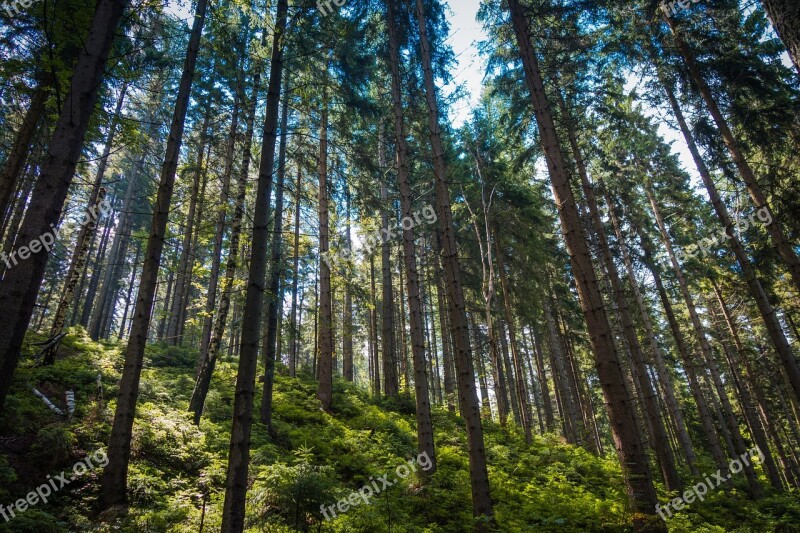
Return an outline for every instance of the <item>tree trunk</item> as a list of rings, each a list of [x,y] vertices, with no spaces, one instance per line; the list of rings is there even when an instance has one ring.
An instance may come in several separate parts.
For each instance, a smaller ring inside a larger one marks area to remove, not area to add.
[[[283,58],[284,34],[287,24],[288,0],[278,0],[274,29],[266,112],[263,129],[262,149],[257,189],[253,215],[253,232],[250,247],[250,262],[241,331],[240,353],[233,413],[233,417],[221,531],[225,533],[239,533],[244,530],[246,494],[249,483],[248,479],[251,431],[260,335],[261,331],[267,248],[270,200],[273,180],[283,69]]]
[[[155,294],[159,267],[165,238],[175,178],[199,46],[206,13],[207,0],[198,0],[196,11],[181,78],[154,210],[150,234],[148,239],[130,337],[125,353],[125,359],[118,400],[108,447],[108,463],[101,478],[101,508],[106,509],[116,505],[124,505],[127,500],[127,478],[135,411],[139,390],[139,383]]]
[[[19,130],[14,138],[14,142],[0,171],[0,220],[4,220],[7,216],[12,194],[16,187],[18,180],[27,160],[32,139],[39,121],[45,110],[51,87],[50,80],[43,77],[39,79],[38,85],[31,98],[30,104],[26,112]]]
[[[294,224],[293,267],[292,297],[291,312],[289,370],[291,377],[296,377],[298,351],[298,342],[299,332],[297,316],[297,310],[298,286],[300,273],[299,268],[299,244],[302,178],[301,169],[298,166],[295,188]]]
[[[345,283],[344,310],[344,316],[342,328],[342,340],[343,344],[342,355],[342,371],[344,379],[353,383],[354,378],[353,341],[353,308],[351,288],[349,283]],[[351,226],[351,200],[349,184],[345,182],[346,214],[346,248],[349,254],[352,249]]]
[[[276,201],[273,222],[273,233],[271,247],[270,274],[267,288],[266,349],[264,354],[265,366],[265,371],[260,418],[261,422],[266,425],[270,433],[274,433],[272,426],[272,405],[275,365],[278,349],[277,335],[278,331],[278,318],[283,308],[283,296],[280,285],[283,257],[283,221],[284,189],[286,170],[287,133],[289,110],[289,84],[290,76],[287,69],[284,85],[277,176],[275,191]]]
[[[422,307],[420,297],[419,277],[417,266],[414,226],[408,229],[402,228],[403,248],[403,261],[405,270],[406,291],[408,302],[414,376],[418,449],[420,453],[425,453],[430,457],[431,467],[424,475],[429,477],[435,472],[436,466],[433,429],[431,419],[429,395],[425,356],[425,341],[423,333]],[[392,78],[392,98],[394,115],[397,179],[400,195],[402,217],[412,219],[412,193],[409,181],[409,164],[402,96],[402,83],[400,71],[400,49],[395,0],[386,0],[388,13],[387,20],[390,50],[390,59]]]
[[[765,227],[772,239],[774,248],[785,263],[790,274],[796,291],[800,293],[800,261],[791,244],[786,238],[782,223],[778,221],[768,202],[751,166],[745,157],[739,141],[732,132],[716,101],[712,92],[702,75],[691,51],[679,31],[677,31],[671,18],[665,16],[664,19],[671,30],[677,47],[693,80],[698,88],[731,156],[749,192],[751,199],[757,210],[769,213],[770,223]],[[789,377],[796,394],[800,399],[800,370],[795,360],[793,370]]]
[[[370,255],[370,304],[369,308],[370,350],[370,357],[372,373],[372,385],[374,396],[380,396],[381,392],[381,386],[378,351],[377,316],[376,288],[375,275],[374,255]]]
[[[490,493],[482,426],[475,381],[461,276],[447,182],[450,178],[447,172],[439,122],[439,111],[433,74],[430,44],[423,0],[416,0],[422,66],[428,112],[428,121],[436,186],[436,201],[443,246],[443,261],[448,291],[448,301],[450,309],[450,325],[455,346],[455,358],[458,386],[463,413],[466,419],[469,456],[473,513],[474,517],[483,517],[482,521],[476,521],[475,531],[483,531],[491,527],[493,520],[493,508]]]
[[[777,34],[783,42],[799,76],[800,74],[800,4],[794,0],[761,0],[767,14],[770,19]]]
[[[627,389],[619,357],[614,346],[611,329],[579,218],[577,207],[568,179],[536,56],[530,42],[530,31],[525,13],[518,0],[508,0],[512,21],[525,71],[525,75],[541,137],[565,238],[597,366],[598,375],[604,393],[611,426],[629,497],[635,512],[634,527],[639,531],[667,531],[663,521],[654,514],[658,502],[634,411],[634,407]]]
[[[102,82],[105,65],[119,21],[127,4],[127,0],[98,0],[90,29],[79,54],[73,73],[70,89],[48,148],[46,158],[33,191],[27,213],[15,241],[27,245],[41,236],[53,233],[53,228],[58,222],[80,156],[83,142]],[[0,413],[3,408],[20,355],[20,349],[30,321],[49,255],[49,250],[39,250],[16,268],[7,272],[0,287],[0,307],[9,319],[0,321]],[[12,250],[12,256],[18,251]]]
[[[141,253],[141,246],[137,240],[136,251],[134,261],[131,265],[131,276],[125,300],[125,306],[123,315],[120,323],[120,327],[118,335],[118,339],[122,340],[127,331],[126,324],[129,312],[130,304],[135,283],[138,264]]]
[[[325,410],[330,410],[332,403],[333,344],[331,280],[331,271],[326,261],[320,261],[319,327],[318,376],[319,382],[317,397]],[[328,181],[328,103],[326,89],[324,87],[323,106],[321,111],[319,163],[318,167],[319,179],[318,205],[319,221],[319,256],[324,258],[329,251],[329,214]]]
[[[381,302],[383,372],[384,384],[383,390],[386,396],[396,396],[399,390],[397,372],[397,353],[394,330],[394,300],[391,270],[391,242],[382,235],[388,235],[389,229],[389,208],[388,189],[385,180],[385,171],[387,164],[385,160],[384,126],[381,122],[379,129],[378,149],[379,167],[381,171],[381,205],[380,212],[382,233],[381,244],[382,293]]]

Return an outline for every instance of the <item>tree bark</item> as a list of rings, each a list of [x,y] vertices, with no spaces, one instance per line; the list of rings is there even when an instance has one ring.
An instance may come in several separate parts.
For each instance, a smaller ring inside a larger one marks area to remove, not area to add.
[[[770,19],[777,34],[783,42],[799,76],[800,76],[800,3],[793,0],[761,0],[767,14]]]
[[[299,267],[299,244],[302,179],[301,169],[298,167],[295,188],[294,222],[293,267],[292,298],[291,310],[289,370],[291,376],[295,378],[297,366],[299,329],[298,327],[297,312],[298,287],[300,274]]]
[[[436,463],[425,356],[425,341],[423,333],[422,307],[420,297],[419,278],[415,245],[415,235],[413,226],[408,229],[402,228],[403,250],[402,258],[405,270],[406,292],[408,300],[416,406],[417,438],[419,452],[428,454],[432,467],[423,474],[430,477],[436,470]],[[392,82],[391,82],[395,132],[397,179],[400,195],[402,217],[412,219],[412,193],[409,180],[410,173],[402,97],[402,81],[400,71],[400,47],[395,0],[386,0]]]
[[[619,459],[622,467],[628,495],[635,511],[634,528],[639,531],[667,531],[664,523],[654,512],[658,502],[634,411],[634,407],[627,389],[619,357],[614,346],[611,329],[594,270],[573,194],[570,185],[536,56],[530,42],[530,30],[527,17],[518,0],[507,0],[516,37],[524,67],[525,75],[546,157],[564,235],[567,245],[586,323],[589,333]]]
[[[278,318],[283,308],[283,296],[280,286],[283,257],[283,223],[284,189],[286,170],[286,157],[288,133],[289,99],[289,84],[290,76],[287,69],[287,75],[285,76],[281,117],[277,179],[275,189],[276,202],[273,220],[273,233],[271,246],[270,273],[267,287],[266,348],[264,355],[265,365],[265,372],[260,415],[261,422],[266,425],[270,433],[274,433],[272,426],[272,403],[274,384],[275,365],[278,349],[277,335],[278,331]]]
[[[476,390],[463,290],[447,181],[449,177],[447,171],[439,121],[439,111],[432,67],[431,51],[423,0],[416,0],[416,11],[419,33],[422,66],[428,112],[428,122],[436,186],[436,198],[440,232],[442,236],[444,269],[447,283],[450,312],[450,325],[454,342],[457,378],[462,410],[466,420],[470,468],[473,516],[483,518],[475,523],[475,531],[483,531],[489,528],[493,522],[493,507],[490,493],[480,409]]]
[[[259,344],[261,331],[267,248],[270,200],[273,180],[283,69],[284,34],[287,26],[288,0],[278,0],[274,28],[266,111],[263,130],[262,148],[256,197],[253,214],[253,231],[250,247],[250,262],[242,323],[239,360],[226,482],[221,531],[225,533],[239,533],[244,530],[245,508],[248,479],[251,431]]]
[[[106,509],[116,505],[124,505],[127,501],[127,478],[135,411],[139,390],[139,383],[157,283],[158,272],[164,244],[177,167],[202,31],[206,14],[207,0],[198,0],[192,29],[184,64],[158,189],[157,198],[147,245],[130,337],[126,350],[118,400],[108,447],[108,463],[101,478],[101,508]]]
[[[319,384],[317,392],[317,397],[325,410],[330,410],[332,402],[333,344],[332,321],[331,272],[326,261],[321,261],[319,281],[320,285],[319,304],[319,325],[318,374]],[[319,256],[324,258],[329,251],[329,217],[328,178],[328,108],[327,93],[323,98],[323,107],[321,111],[319,160],[318,167],[319,180],[318,203],[319,225]]]

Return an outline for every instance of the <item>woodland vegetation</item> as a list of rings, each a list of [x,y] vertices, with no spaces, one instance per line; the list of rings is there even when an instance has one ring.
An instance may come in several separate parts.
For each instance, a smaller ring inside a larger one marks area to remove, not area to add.
[[[457,62],[450,45],[449,6],[440,0],[195,0],[191,5],[153,0],[24,0],[0,5],[0,505],[0,531],[441,531],[791,532],[800,528],[800,8],[796,0],[620,1],[482,0],[477,18],[488,37],[478,44],[487,64],[480,96],[463,125],[450,120],[464,93],[449,91]],[[43,502],[24,504],[30,491],[100,449],[108,459]],[[422,453],[431,464],[344,512],[337,503]],[[688,494],[707,481],[707,495],[690,503]]]

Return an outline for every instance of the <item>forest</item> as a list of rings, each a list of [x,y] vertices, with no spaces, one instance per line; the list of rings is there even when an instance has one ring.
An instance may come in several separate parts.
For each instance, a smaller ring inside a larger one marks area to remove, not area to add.
[[[800,533],[800,2],[793,0],[433,0],[6,0],[0,11],[0,533],[121,532],[617,532]]]

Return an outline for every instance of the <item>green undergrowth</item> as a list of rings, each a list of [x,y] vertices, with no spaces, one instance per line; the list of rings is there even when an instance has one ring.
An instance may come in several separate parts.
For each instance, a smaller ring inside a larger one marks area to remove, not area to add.
[[[291,378],[279,369],[274,392],[274,437],[259,423],[253,424],[247,514],[248,532],[469,532],[472,526],[466,433],[462,421],[445,409],[437,408],[433,412],[438,470],[426,483],[417,472],[399,480],[395,469],[417,457],[413,397],[375,400],[358,387],[336,379],[332,414],[323,412],[315,398],[316,386],[309,376]],[[194,426],[186,409],[193,386],[195,350],[155,345],[148,347],[141,384],[128,481],[130,508],[96,512],[100,470],[90,471],[55,494],[47,504],[37,504],[6,524],[0,515],[0,532],[122,531],[127,532],[194,532],[220,529],[236,370],[235,361],[220,360],[200,427]],[[82,330],[71,330],[53,367],[33,367],[34,346],[27,348],[5,411],[0,419],[0,504],[11,504],[56,474],[106,446],[122,367],[122,345],[92,342]],[[620,469],[614,456],[598,458],[551,435],[536,438],[528,447],[519,431],[485,423],[486,451],[498,529],[510,532],[584,531],[613,532],[632,531]],[[720,533],[727,532],[793,531],[800,518],[797,494],[772,495],[756,503],[747,499],[742,490],[717,490],[669,519],[670,531]],[[342,513],[334,505],[386,474],[397,483]],[[78,408],[70,421],[53,413],[30,391],[34,386],[63,409],[65,391],[74,390]],[[335,517],[325,520],[320,506],[334,506]],[[660,500],[665,501],[671,496],[660,488]]]

